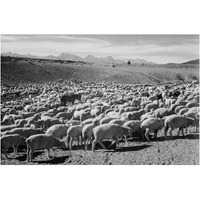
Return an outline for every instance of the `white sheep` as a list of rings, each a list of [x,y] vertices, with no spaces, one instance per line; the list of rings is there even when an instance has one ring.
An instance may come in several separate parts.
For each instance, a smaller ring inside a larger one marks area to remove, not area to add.
[[[174,110],[173,110],[166,108],[157,108],[154,112],[154,116],[157,118],[163,118],[164,117],[175,113]]]
[[[151,104],[147,104],[144,109],[147,113],[148,112],[152,109],[154,110],[158,108],[159,107],[159,103],[149,103]]]
[[[130,135],[125,135],[126,139],[128,137],[126,136],[132,137],[130,136],[135,137],[135,136],[137,133],[139,137],[140,135],[140,126],[142,122],[139,120],[131,120],[126,122],[123,124],[123,127],[130,128],[131,130],[131,134]]]
[[[157,134],[159,130],[161,130],[164,126],[164,119],[161,119],[152,117],[150,118],[149,118],[143,121],[140,126],[142,130],[145,130],[146,131],[145,134],[146,139],[150,142],[149,136],[149,132],[150,134],[153,130],[154,132],[154,138],[157,138]]]
[[[4,135],[8,135],[17,134],[23,137],[27,138],[33,135],[41,134],[42,133],[42,129],[41,128],[37,129],[29,128],[15,128],[11,130],[4,133]]]
[[[174,115],[167,116],[165,119],[164,125],[165,127],[164,133],[165,135],[165,140],[167,136],[167,132],[170,127],[169,133],[171,137],[172,135],[172,130],[176,128],[179,128],[178,134],[178,136],[180,132],[182,129],[182,133],[184,137],[183,128],[186,128],[186,132],[187,132],[187,128],[189,125],[193,125],[194,121],[194,119],[188,117],[177,115],[174,114]]]
[[[82,142],[82,132],[83,126],[82,124],[80,125],[76,125],[69,127],[69,129],[67,131],[67,143],[70,150],[72,149],[72,144],[75,138],[78,138],[78,146],[80,141],[79,140],[80,136],[81,138],[81,144]]]
[[[116,146],[118,143],[118,138],[124,134],[128,134],[132,131],[128,128],[126,128],[121,126],[117,124],[103,124],[98,126],[94,128],[93,129],[94,135],[94,139],[92,145],[92,150],[95,151],[95,147],[98,142],[102,147],[102,148],[106,149],[105,145],[102,142],[103,139],[110,139],[112,140],[112,144],[110,146],[116,142]]]
[[[51,158],[50,154],[50,150],[55,146],[56,147],[61,148],[65,150],[66,149],[66,145],[65,142],[59,139],[54,137],[54,136],[47,134],[38,134],[40,135],[36,135],[30,136],[27,140],[26,138],[27,150],[27,160],[28,162],[33,160],[33,153],[36,151],[34,150],[47,149],[48,156],[49,160]]]
[[[95,119],[94,119],[92,123],[90,124],[85,125],[82,130],[82,136],[84,143],[85,150],[87,150],[88,143],[90,140],[90,142],[94,139],[93,128],[97,126],[99,123],[99,121]]]
[[[67,136],[67,131],[69,127],[68,125],[59,124],[55,124],[57,125],[54,125],[47,129],[46,133],[45,134],[53,135],[53,136],[57,138],[62,139]]]
[[[110,122],[112,120],[117,118],[113,117],[104,117],[106,118],[102,118],[100,121],[100,124],[106,124]]]

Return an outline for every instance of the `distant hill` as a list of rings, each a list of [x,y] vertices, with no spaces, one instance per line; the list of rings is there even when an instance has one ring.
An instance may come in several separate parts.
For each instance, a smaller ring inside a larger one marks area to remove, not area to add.
[[[45,59],[53,60],[76,61],[83,61],[92,63],[111,64],[113,63],[118,64],[125,64],[129,61],[128,60],[134,65],[134,64],[151,65],[160,65],[154,62],[148,61],[144,59],[139,58],[133,59],[127,59],[117,60],[112,57],[113,56],[101,57],[96,57],[92,55],[89,55],[84,58],[81,57],[76,55],[65,53],[63,53],[57,56],[52,55],[44,56],[39,56],[28,54],[22,55],[24,54],[20,54],[8,52],[6,53],[2,53],[1,56],[8,57],[15,57],[26,58]],[[199,65],[199,59],[195,59],[197,60],[193,60],[182,63],[181,64],[188,64],[195,65]],[[170,66],[170,67],[178,65],[181,63],[167,63],[166,66]]]
[[[112,56],[104,57],[99,58],[91,55],[89,55],[85,57],[84,60],[84,61],[88,62],[97,63],[118,63],[119,61],[114,59]]]
[[[182,63],[183,64],[198,64],[199,66],[199,59],[195,59],[197,60],[193,60]]]
[[[157,63],[149,61],[144,60],[146,59],[142,59],[136,58],[138,59],[130,59],[130,62],[136,64],[157,64]]]
[[[109,64],[113,63],[117,64],[123,64],[127,63],[128,59],[123,60],[117,60],[112,57],[113,56],[101,57],[96,57],[92,55],[89,55],[84,58],[81,57],[76,55],[65,53],[63,53],[58,56],[51,55],[45,56],[37,56],[29,54],[24,55],[20,54],[13,53],[9,52],[5,53],[3,53],[0,55],[7,57],[13,57],[30,58],[46,59],[55,60],[61,60],[78,61],[82,61],[94,63],[105,63]],[[130,60],[132,64],[156,64],[156,63],[144,60],[145,59],[141,59],[137,58],[139,59],[129,59]]]
[[[41,58],[39,56],[31,55],[32,54],[28,54],[22,55],[24,54],[20,54],[8,52],[6,53],[2,53],[1,56],[10,57],[16,57],[29,58]]]

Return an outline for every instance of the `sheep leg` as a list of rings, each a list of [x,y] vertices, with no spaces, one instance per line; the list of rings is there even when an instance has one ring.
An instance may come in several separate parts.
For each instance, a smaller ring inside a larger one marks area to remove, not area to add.
[[[70,136],[68,136],[66,140],[68,148],[69,148],[70,138]]]
[[[169,133],[171,137],[173,137],[172,132],[173,128],[170,128]]]
[[[179,128],[179,131],[178,131],[177,135],[178,137],[181,130],[180,126]]]
[[[81,135],[80,138],[81,144],[80,145],[84,144],[83,143],[83,137]]]
[[[119,141],[117,137],[116,142],[116,148],[120,147],[119,146]],[[126,147],[128,143],[128,142],[126,139]]]
[[[83,137],[84,145],[85,150],[87,150],[87,143],[88,139],[84,138]]]
[[[29,154],[30,161],[34,160],[33,159],[33,154],[34,152],[31,148]]]
[[[105,145],[101,142],[103,141],[99,141],[99,143],[103,149],[106,149]]]
[[[139,139],[143,141],[145,140],[144,131],[146,130],[142,130],[140,133],[140,135]]]
[[[128,137],[125,135],[124,134],[125,142],[128,143]]]
[[[166,140],[167,138],[167,132],[169,128],[168,124],[166,127],[165,125],[164,132],[164,136]]]
[[[69,149],[71,150],[72,148],[72,144],[74,139],[75,138],[71,137],[69,145]]]
[[[51,159],[53,156],[50,155],[50,148],[48,148],[47,151],[48,158]]]
[[[14,154],[17,155],[17,152],[18,146],[13,147],[14,149]]]
[[[184,132],[184,128],[182,126],[181,131],[182,129],[182,135],[185,136]]]
[[[77,146],[79,146],[80,142],[80,137],[78,135],[77,140]]]
[[[145,136],[148,142],[150,142],[150,140],[149,136],[150,130],[148,128],[145,134]]]
[[[157,135],[158,131],[157,129],[155,130],[154,131],[154,139],[157,139]]]
[[[29,162],[29,150],[30,150],[27,144],[27,162]]]
[[[186,128],[186,132],[184,133],[187,133],[187,126],[184,128]]]
[[[92,151],[94,152],[95,151],[95,147],[97,143],[97,141],[95,139],[92,143]]]
[[[7,150],[8,149],[4,148],[4,152],[6,159],[10,158],[7,156]]]

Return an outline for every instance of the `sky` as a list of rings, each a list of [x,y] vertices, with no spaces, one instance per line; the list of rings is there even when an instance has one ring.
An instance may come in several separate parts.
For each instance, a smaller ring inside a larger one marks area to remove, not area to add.
[[[134,59],[139,58],[158,63],[180,63],[191,60],[198,59],[199,57],[199,35],[1,35],[1,53],[9,52],[23,54],[30,54],[40,56],[54,55],[57,56],[62,53],[74,54],[82,57],[86,57],[88,55],[92,55],[98,57],[102,57],[111,56],[116,59]]]

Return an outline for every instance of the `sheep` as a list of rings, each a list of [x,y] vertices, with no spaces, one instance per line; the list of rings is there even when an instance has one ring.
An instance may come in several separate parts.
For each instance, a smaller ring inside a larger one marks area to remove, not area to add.
[[[82,111],[75,111],[73,117],[73,119],[76,119],[81,121],[81,122],[91,117],[90,111],[85,112],[87,111],[84,110],[80,110]]]
[[[106,124],[110,122],[112,120],[117,118],[114,117],[106,117],[100,120],[100,124]]]
[[[186,107],[190,108],[195,107],[199,107],[199,103],[195,102],[188,102],[186,105]]]
[[[123,125],[123,127],[130,128],[131,130],[131,135],[126,135],[128,136],[136,137],[135,136],[137,132],[139,137],[140,135],[140,129],[141,131],[140,126],[142,122],[139,120],[132,120],[125,122]]]
[[[111,112],[106,113],[106,116],[109,117],[118,117],[120,113],[117,112],[112,110]]]
[[[72,120],[72,119],[66,122],[68,123],[65,124],[69,124],[71,126],[76,125],[80,125],[82,123],[78,120]]]
[[[80,123],[84,125],[91,124],[93,122],[94,118],[89,118],[87,119],[82,122]]]
[[[14,121],[12,117],[7,115],[6,114],[7,118],[6,119],[4,115],[3,121],[1,121],[1,125],[10,125],[14,123]]]
[[[103,113],[110,108],[110,105],[103,105],[101,108],[101,113]]]
[[[92,143],[92,149],[93,153],[95,151],[95,147],[98,142],[102,147],[102,148],[106,149],[106,148],[102,142],[103,139],[111,139],[113,141],[111,145],[115,143],[115,141],[117,145],[118,143],[118,138],[124,134],[128,134],[132,131],[128,128],[126,128],[121,126],[117,124],[103,124],[98,126],[94,128],[93,127],[94,139]]]
[[[163,117],[176,113],[172,110],[167,108],[157,108],[154,112],[154,116],[157,118],[163,118]]]
[[[154,131],[154,136],[155,140],[157,138],[157,134],[159,130],[161,130],[164,126],[164,119],[161,119],[152,117],[152,118],[147,119],[142,122],[140,126],[142,130],[146,130],[145,135],[146,139],[150,142],[149,135],[150,132],[151,134],[151,131]]]
[[[187,111],[188,113],[189,108],[183,108],[179,110],[178,115],[184,115]]]
[[[101,112],[101,110],[97,108],[95,108],[91,110],[91,116],[93,117],[97,117]]]
[[[179,107],[178,105],[175,109],[175,113],[178,114],[181,109],[186,108],[185,106],[181,105]]]
[[[20,122],[19,123],[7,126],[1,126],[1,132],[3,132],[11,130],[15,128],[23,127],[26,123],[27,122],[23,119],[22,119],[18,121]]]
[[[53,135],[53,136],[57,138],[62,139],[67,136],[67,131],[69,127],[68,125],[59,124],[55,124],[57,125],[54,125],[47,129],[46,133],[45,134]]]
[[[149,103],[151,104],[147,104],[144,109],[147,113],[148,112],[152,109],[154,110],[158,108],[159,106],[159,104],[157,103]]]
[[[148,112],[144,114],[140,117],[140,120],[143,121],[149,118],[154,117],[155,117],[153,111],[149,111],[151,112]]]
[[[165,99],[165,107],[169,108],[170,107],[172,103],[171,104],[171,99]]]
[[[141,108],[138,107],[128,106],[123,109],[125,113],[126,112],[137,111]]]
[[[27,124],[26,123],[25,127],[31,127],[33,124],[35,128],[39,128],[43,126],[43,121],[41,120],[36,121],[34,120],[29,120]]]
[[[11,135],[6,135],[0,138],[0,142],[1,146],[4,150],[5,157],[8,159],[7,153],[7,149],[11,147],[13,147],[14,151],[14,152],[17,156],[17,150],[20,145],[24,145],[27,143],[25,142],[26,140],[27,139],[17,134],[13,134]]]
[[[153,102],[151,101],[143,101],[145,102],[141,102],[140,105],[141,109],[144,109],[146,105],[150,104],[151,103]]]
[[[135,107],[139,107],[141,102],[140,99],[133,99],[132,102]]]
[[[56,124],[61,124],[61,122],[59,121],[60,120],[54,117],[50,118],[52,117],[47,117],[42,119],[41,120],[43,124],[43,128],[48,128]]]
[[[174,110],[175,112],[176,107],[181,106],[178,104],[171,104],[170,110]]]
[[[94,138],[93,130],[91,130],[99,124],[99,121],[95,119],[94,119],[92,123],[90,124],[85,125],[82,130],[82,136],[84,143],[85,150],[87,150],[88,143],[89,141],[91,142]]]
[[[72,149],[72,144],[75,138],[78,137],[78,146],[79,144],[79,137],[81,137],[81,142],[82,140],[82,133],[83,125],[76,125],[69,127],[69,129],[67,131],[67,143],[70,150]]]
[[[114,119],[109,122],[109,124],[119,124],[121,126],[128,120],[126,118],[122,118],[120,119]]]
[[[183,116],[194,119],[194,123],[192,125],[196,127],[196,131],[197,133],[197,129],[199,125],[199,119],[196,117],[198,117],[197,112],[186,112],[186,114],[185,112]]]
[[[65,150],[67,148],[65,142],[49,134],[40,134],[36,135],[33,135],[26,139],[27,149],[27,162],[32,161],[33,159],[33,155],[35,151],[35,150],[42,149],[47,149],[48,154],[48,158],[51,159],[50,153],[50,149],[55,146],[56,147],[61,148]]]
[[[200,107],[193,107],[189,109],[188,112],[191,113],[198,113],[200,111]]]
[[[137,111],[134,111],[130,113],[132,115],[131,119],[132,117],[132,120],[139,120],[140,118],[145,112],[143,109],[141,109]]]
[[[165,127],[164,132],[165,138],[165,140],[167,136],[167,132],[170,127],[169,133],[172,138],[172,130],[176,128],[179,128],[178,134],[179,136],[179,134],[182,129],[182,134],[184,137],[183,128],[186,128],[186,134],[187,132],[187,126],[192,125],[193,125],[194,121],[194,119],[188,117],[182,116],[180,116],[175,114],[173,115],[167,116],[165,119],[164,125]]]
[[[10,135],[17,134],[23,137],[27,138],[33,135],[40,134],[42,133],[42,129],[40,128],[38,129],[26,128],[22,127],[24,128],[15,128],[11,130],[4,133],[4,135]]]
[[[67,111],[69,112],[60,112],[55,115],[55,118],[65,117],[63,118],[66,119],[70,120],[73,116],[73,112]]]

